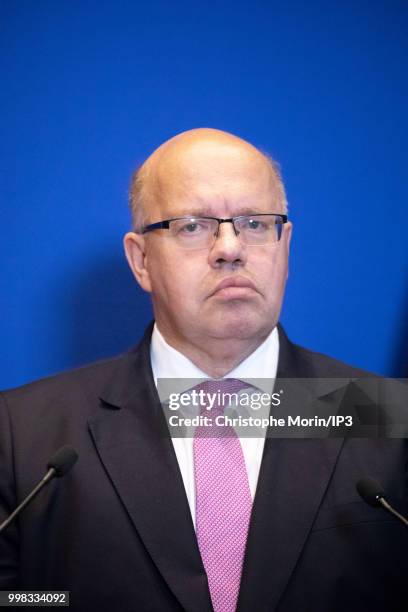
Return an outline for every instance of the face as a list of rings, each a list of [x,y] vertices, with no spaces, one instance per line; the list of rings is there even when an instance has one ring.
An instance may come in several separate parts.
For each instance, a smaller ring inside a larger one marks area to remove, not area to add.
[[[134,274],[142,287],[151,293],[156,322],[167,340],[177,346],[187,343],[198,345],[208,340],[264,338],[278,322],[288,271],[288,259],[291,225],[285,223],[279,243],[251,247],[242,243],[230,223],[224,223],[212,248],[185,251],[165,228],[141,236],[129,232],[125,238],[126,253]],[[275,179],[263,157],[250,147],[228,143],[202,142],[174,152],[161,160],[156,171],[154,198],[145,215],[146,224],[174,217],[189,215],[226,218],[249,213],[283,213],[278,204]],[[221,287],[231,282],[244,286]]]

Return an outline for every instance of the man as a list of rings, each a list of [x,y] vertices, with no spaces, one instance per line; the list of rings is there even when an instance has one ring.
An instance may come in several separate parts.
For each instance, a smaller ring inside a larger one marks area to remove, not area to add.
[[[130,267],[142,288],[151,293],[155,320],[137,348],[126,355],[4,393],[0,413],[0,523],[41,477],[46,461],[61,444],[71,444],[79,451],[79,462],[63,480],[52,483],[0,538],[0,588],[70,590],[73,610],[112,610],[214,612],[274,611],[401,610],[406,608],[403,568],[407,569],[403,527],[379,510],[368,506],[359,498],[354,485],[363,475],[378,478],[401,509],[406,500],[406,449],[401,440],[337,439],[288,440],[260,437],[239,441],[233,432],[221,442],[214,430],[209,438],[171,439],[156,387],[159,378],[215,379],[226,388],[240,389],[245,378],[356,378],[364,373],[290,343],[278,322],[287,278],[291,223],[287,221],[285,192],[276,165],[247,142],[219,130],[197,129],[179,135],[160,146],[136,173],[130,189],[134,230],[125,236],[125,248]]]

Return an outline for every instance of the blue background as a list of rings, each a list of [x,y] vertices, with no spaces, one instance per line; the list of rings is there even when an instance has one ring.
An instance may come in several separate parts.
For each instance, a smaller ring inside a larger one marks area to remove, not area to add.
[[[407,361],[408,333],[407,180],[408,4],[397,0],[280,2],[270,1],[174,2],[2,0],[0,8],[0,51],[2,80],[1,193],[1,346],[0,387],[8,387],[127,349],[137,341],[151,316],[148,296],[136,287],[122,252],[122,236],[128,228],[127,191],[130,174],[161,142],[182,130],[209,125],[236,133],[272,154],[282,165],[294,228],[289,281],[282,319],[292,340],[359,366],[388,375],[401,375]]]

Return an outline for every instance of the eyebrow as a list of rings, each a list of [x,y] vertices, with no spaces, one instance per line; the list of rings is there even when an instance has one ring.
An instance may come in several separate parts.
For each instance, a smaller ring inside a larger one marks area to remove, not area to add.
[[[215,215],[210,209],[206,208],[196,208],[195,210],[193,206],[193,209],[189,209],[178,213],[173,217],[189,217],[187,216],[196,217],[215,217]],[[259,214],[266,213],[256,207],[247,207],[240,209],[237,213],[233,215],[235,217],[244,215]]]

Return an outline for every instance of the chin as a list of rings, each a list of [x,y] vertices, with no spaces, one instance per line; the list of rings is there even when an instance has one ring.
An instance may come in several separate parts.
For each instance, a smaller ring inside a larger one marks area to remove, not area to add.
[[[207,333],[212,337],[225,340],[229,339],[244,340],[257,337],[261,338],[267,336],[276,324],[275,318],[260,316],[259,312],[249,314],[240,313],[225,313],[215,321],[211,323],[210,328]]]

